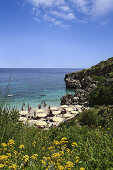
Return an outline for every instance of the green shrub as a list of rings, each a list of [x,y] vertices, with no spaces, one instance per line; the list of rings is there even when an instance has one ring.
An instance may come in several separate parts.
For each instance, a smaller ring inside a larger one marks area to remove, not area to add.
[[[89,94],[88,99],[90,105],[104,105],[105,104],[106,105],[111,104],[112,106],[113,102],[113,85],[107,87],[103,85],[101,85],[96,88]]]
[[[85,110],[82,112],[80,114],[78,118],[78,120],[81,126],[82,125],[83,126],[84,125],[88,125],[90,127],[95,127],[97,123],[96,120],[97,122],[97,110],[93,109],[88,109],[90,110]]]
[[[104,76],[98,76],[92,75],[92,77],[94,80],[99,82],[99,84],[103,84],[106,80],[106,77]]]
[[[113,78],[113,72],[110,72],[109,74],[110,78]]]

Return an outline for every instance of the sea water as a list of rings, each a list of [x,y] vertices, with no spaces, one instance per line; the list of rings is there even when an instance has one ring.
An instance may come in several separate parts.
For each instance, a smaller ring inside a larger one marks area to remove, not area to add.
[[[66,68],[33,68],[27,69],[29,68],[0,68],[0,98],[1,102],[10,107],[21,108],[23,103],[27,106],[28,102],[32,108],[35,108],[44,101],[45,101],[47,105],[55,106],[59,106],[61,97],[66,94],[71,93],[73,94],[75,92],[71,89],[66,89],[64,78],[66,73],[69,73],[80,70],[82,69]],[[8,95],[13,95],[9,97],[8,96]]]

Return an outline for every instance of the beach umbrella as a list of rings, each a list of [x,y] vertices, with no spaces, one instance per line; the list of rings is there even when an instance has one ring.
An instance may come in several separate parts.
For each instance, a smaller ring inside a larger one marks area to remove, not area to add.
[[[47,113],[39,113],[35,115],[41,118],[42,116],[42,118],[47,116]]]
[[[78,111],[71,111],[72,114],[78,114]]]
[[[60,106],[63,108],[67,108],[69,106],[65,105]]]
[[[53,107],[51,108],[50,109],[50,110],[54,110],[57,111],[59,109],[57,107]]]
[[[27,118],[25,117],[20,117],[19,120],[19,121],[23,122],[21,121],[27,121]]]
[[[60,111],[53,111],[52,113],[55,115],[58,115],[62,112]]]
[[[82,108],[82,105],[76,105],[76,108]]]
[[[35,120],[27,120],[27,122],[25,122],[29,124],[27,125],[34,125],[35,124]]]
[[[62,122],[63,120],[63,118],[59,117],[54,117],[51,119],[55,122]]]
[[[66,118],[72,117],[72,114],[67,114],[69,113],[65,114],[62,116]]]
[[[43,127],[43,126],[47,126],[47,123],[45,121],[41,120],[37,120],[36,122],[35,120],[35,125]]]
[[[45,111],[42,109],[38,109],[40,110],[36,110],[36,113],[43,113]]]
[[[18,113],[22,116],[26,116],[28,113],[28,111],[21,111]]]
[[[67,111],[72,111],[74,110],[70,107],[71,108],[66,108]]]

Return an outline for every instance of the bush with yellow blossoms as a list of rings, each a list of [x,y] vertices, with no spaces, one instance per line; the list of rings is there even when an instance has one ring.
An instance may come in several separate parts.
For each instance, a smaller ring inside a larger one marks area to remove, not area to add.
[[[72,143],[71,148],[72,149],[68,148],[68,142],[67,138],[63,137],[60,141],[56,141],[56,139],[53,143],[53,146],[50,146],[48,149],[48,156],[43,157],[42,162],[43,165],[45,169],[52,170],[52,169],[61,170],[71,170],[77,168],[78,168],[79,158],[76,154],[76,150],[77,144],[76,142]],[[82,170],[82,168],[80,169]]]
[[[15,149],[16,145],[15,147],[15,141],[12,139],[10,139],[7,144],[5,143],[1,143],[0,152],[0,169],[4,169],[2,168],[9,169],[14,169],[14,170],[18,169],[22,169],[26,167],[27,166],[32,166],[32,162],[33,163],[38,159],[38,155],[36,154],[34,154],[31,156],[24,154],[24,152],[25,146],[22,144],[18,147],[19,151],[16,151]]]

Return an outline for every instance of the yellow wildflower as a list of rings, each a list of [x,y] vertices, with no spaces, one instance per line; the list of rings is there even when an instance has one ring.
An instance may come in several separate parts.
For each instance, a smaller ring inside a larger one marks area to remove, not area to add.
[[[42,164],[45,166],[46,166],[46,162],[43,160],[41,160]]]
[[[79,162],[79,158],[80,157],[76,156],[76,161],[74,162],[78,163]]]
[[[29,156],[28,155],[24,155],[26,156],[23,156],[23,160],[26,162],[30,161],[29,160]]]
[[[35,148],[36,142],[36,141],[32,142],[32,144]]]
[[[59,152],[62,156],[64,153],[63,151],[59,151]]]
[[[79,159],[76,159],[76,163],[80,162],[79,161]]]
[[[54,153],[52,156],[53,158],[57,158],[61,156],[62,155],[58,153]]]
[[[36,160],[37,160],[38,155],[36,154],[35,154],[31,156],[31,159]]]
[[[54,141],[54,143],[53,141],[54,145],[59,145],[60,144],[59,141]]]
[[[15,149],[13,152],[15,155],[18,154],[18,153]]]
[[[51,159],[49,156],[48,157],[44,157],[42,158],[46,161],[50,161]]]
[[[0,168],[4,168],[4,165],[2,164],[0,164]]]
[[[66,150],[68,153],[72,151],[68,148],[66,148]]]
[[[42,147],[42,150],[45,151],[45,147]]]
[[[74,167],[73,162],[69,161],[68,161],[65,166],[67,168],[69,168]]]
[[[4,155],[0,155],[0,161],[4,161],[8,159],[8,156]]]
[[[25,148],[24,145],[20,145],[19,147],[20,149],[24,149]]]
[[[2,143],[1,146],[3,147],[7,147],[7,144],[6,143]]]
[[[60,142],[60,144],[67,143],[68,143],[67,138],[63,137]]]
[[[85,170],[85,168],[81,167],[80,170]]]
[[[8,146],[15,145],[15,141],[11,139],[8,141]]]
[[[68,139],[65,137],[64,136],[61,140],[65,141],[66,140]]]
[[[5,154],[9,157],[11,157],[11,153],[9,153]]]
[[[72,145],[73,147],[77,147],[77,143],[75,142],[73,142]]]
[[[54,151],[53,150],[55,147],[52,146],[48,148],[50,151]]]
[[[59,165],[58,168],[58,170],[64,170],[64,167],[61,165]]]
[[[9,166],[9,170],[10,169],[16,170],[17,166],[16,164],[11,164],[13,165]]]

